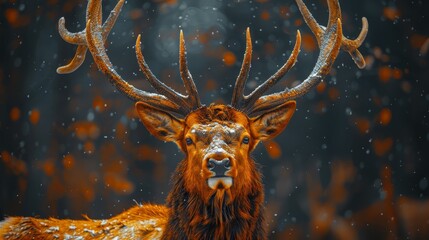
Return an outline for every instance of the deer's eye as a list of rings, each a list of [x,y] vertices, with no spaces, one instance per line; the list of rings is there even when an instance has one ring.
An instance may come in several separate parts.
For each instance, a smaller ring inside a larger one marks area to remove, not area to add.
[[[185,140],[187,145],[191,145],[193,142],[191,138],[186,138]]]
[[[242,141],[243,144],[248,144],[250,140],[249,137],[244,137]]]

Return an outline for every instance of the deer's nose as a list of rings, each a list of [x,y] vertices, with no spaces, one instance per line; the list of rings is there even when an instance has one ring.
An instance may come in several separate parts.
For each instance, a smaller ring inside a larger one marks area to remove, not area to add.
[[[230,168],[230,160],[229,158],[225,158],[221,160],[217,160],[213,158],[210,158],[207,163],[207,168],[214,173],[215,173],[215,176],[225,176],[225,174]]]

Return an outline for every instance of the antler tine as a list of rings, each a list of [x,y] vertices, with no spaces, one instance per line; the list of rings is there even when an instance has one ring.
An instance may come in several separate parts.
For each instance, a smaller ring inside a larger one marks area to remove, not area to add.
[[[103,33],[102,33],[104,41],[105,40],[106,40],[108,36],[114,25],[115,24],[125,0],[119,0],[119,1],[114,8],[110,13],[108,17],[102,26]],[[101,6],[100,8],[100,24],[101,22],[101,15],[102,17]]]
[[[58,22],[58,27],[59,33],[63,40],[71,44],[87,45],[86,44],[85,33],[84,31],[80,32],[74,33],[69,32],[67,28],[65,26],[65,21],[64,17],[61,17]]]
[[[67,64],[63,66],[57,68],[57,70],[56,70],[58,74],[65,74],[73,72],[79,68],[82,64],[84,62],[86,53],[88,48],[87,48],[85,36],[85,30],[81,32],[75,33],[70,33],[65,27],[65,20],[63,17],[59,19],[59,23],[58,27],[60,36],[67,42],[71,44],[75,44],[78,45],[74,56],[72,60]]]
[[[87,19],[87,21],[91,19],[95,25],[101,25],[102,21],[102,1],[93,0],[89,0],[88,3],[86,15]]]
[[[236,80],[235,87],[234,87],[232,99],[231,104],[233,107],[238,108],[242,107],[245,102],[244,90],[245,84],[247,80],[251,65],[252,53],[252,42],[249,28],[247,28],[246,31],[246,48],[240,72]]]
[[[64,74],[71,73],[78,69],[81,66],[85,59],[87,50],[88,49],[86,45],[78,45],[74,56],[72,60],[67,64],[63,66],[57,68],[57,70],[56,70],[58,74]]]
[[[141,35],[139,34],[136,41],[136,47],[135,47],[137,59],[141,70],[142,70],[150,84],[154,87],[157,92],[165,96],[169,99],[183,107],[188,105],[188,103],[184,100],[184,96],[170,88],[170,87],[166,85],[157,78],[152,72],[146,62],[141,51],[141,42],[140,44]]]
[[[355,63],[360,69],[364,68],[366,64],[364,58],[358,49],[361,45],[366,37],[368,30],[368,22],[364,16],[362,19],[362,29],[359,35],[355,40],[351,40],[342,35],[341,49],[349,53]],[[309,27],[316,37],[317,41],[320,47],[321,42],[321,38],[326,29],[326,27],[319,25],[310,12],[302,0],[296,0],[299,9],[302,14],[305,21]],[[330,23],[335,22],[338,16],[341,20],[341,15],[340,6],[337,0],[328,0],[329,15],[329,19],[328,28]]]
[[[172,101],[178,104],[184,113],[187,113],[196,109],[200,107],[201,105],[196,87],[188,70],[185,55],[185,49],[183,37],[183,33],[181,32],[179,56],[180,67],[180,71],[182,79],[184,83],[185,88],[189,94],[185,96],[179,93],[172,89],[157,78],[151,71],[145,60],[141,50],[141,45],[140,41],[141,35],[138,35],[136,42],[136,54],[139,65],[141,70],[142,70],[150,84],[161,94],[165,96]]]
[[[295,64],[298,58],[297,58],[300,50],[301,42],[301,35],[299,30],[298,30],[296,35],[296,39],[294,48],[291,54],[285,64],[273,75],[262,84],[259,86],[251,93],[247,96],[244,97],[246,101],[245,105],[244,112],[248,112],[252,106],[264,93],[278,82]]]
[[[361,69],[365,68],[366,64],[364,58],[357,48],[359,48],[362,44],[366,37],[368,30],[368,21],[364,16],[362,19],[362,28],[360,33],[356,39],[355,40],[351,40],[347,38],[343,37],[343,40],[342,49],[350,54],[356,65]]]
[[[328,23],[326,28],[330,28],[337,23],[337,21],[339,18],[341,22],[342,17],[341,14],[341,10],[339,2],[339,0],[327,0],[329,17],[328,18]],[[303,0],[299,0],[297,1],[301,1]]]
[[[186,49],[185,42],[182,29],[181,31],[180,29],[180,33],[179,62],[179,66],[181,77],[188,95],[187,96],[187,97],[190,101],[194,107],[198,108],[202,105],[201,104],[196,86],[191,74],[189,71],[186,58]]]
[[[58,26],[59,33],[62,38],[68,43],[78,45],[76,52],[73,58],[69,64],[57,68],[57,73],[61,74],[65,74],[73,72],[79,68],[84,61],[87,49],[86,33],[86,29],[80,32],[72,33],[67,30],[65,26],[65,20],[63,17],[59,19]],[[119,0],[114,9],[110,12],[109,16],[103,25],[103,41],[107,40],[107,37],[114,25],[125,0]],[[91,19],[99,24],[102,22],[101,2],[96,1],[94,5],[93,2],[95,0],[89,0],[88,3],[86,13],[86,20]],[[91,16],[96,15],[93,17]]]
[[[306,5],[304,4],[302,0],[296,0],[298,7],[306,23],[315,36],[319,46],[320,46],[320,41],[323,35],[325,29],[320,26],[311,13],[308,9]]]

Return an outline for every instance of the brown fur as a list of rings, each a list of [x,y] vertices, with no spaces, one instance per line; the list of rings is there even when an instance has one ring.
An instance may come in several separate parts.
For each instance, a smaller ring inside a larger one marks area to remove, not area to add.
[[[0,239],[33,239],[37,240],[48,239],[112,239],[118,235],[123,239],[159,239],[164,229],[166,220],[169,214],[169,210],[164,206],[154,205],[146,204],[148,205],[134,207],[124,212],[119,215],[107,220],[93,220],[88,218],[85,220],[72,220],[66,219],[62,220],[50,218],[51,219],[39,219],[28,217],[11,217],[6,219],[0,229]]]

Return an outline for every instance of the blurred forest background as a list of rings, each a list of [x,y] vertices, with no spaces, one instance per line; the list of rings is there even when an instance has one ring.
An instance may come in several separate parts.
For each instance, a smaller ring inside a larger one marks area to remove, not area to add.
[[[367,61],[367,67],[359,71],[347,53],[340,53],[330,76],[312,92],[298,100],[298,109],[285,132],[272,141],[261,144],[252,155],[261,164],[266,192],[266,209],[270,239],[429,239],[429,30],[428,26],[429,2],[422,0],[342,1],[344,35],[355,38],[361,29],[361,16],[369,19],[369,34],[361,50]],[[89,53],[85,62],[75,73],[58,76],[56,68],[67,63],[74,54],[75,47],[63,41],[57,31],[58,18],[64,16],[68,30],[75,32],[84,29],[86,0],[54,0],[38,1],[0,0],[0,217],[19,215],[42,217],[81,218],[83,213],[92,218],[108,218],[140,202],[163,203],[170,188],[169,179],[176,165],[183,157],[174,144],[159,141],[149,134],[137,118],[133,103],[114,89],[96,68]],[[303,43],[298,63],[275,90],[296,84],[311,72],[318,54],[317,44],[301,16],[294,1],[256,0],[252,1],[170,0],[130,1],[125,5],[107,41],[108,54],[122,76],[135,86],[152,91],[138,68],[134,50],[136,35],[142,33],[143,52],[153,72],[163,81],[182,91],[178,68],[178,48],[179,30],[183,28],[187,41],[188,63],[204,103],[230,101],[234,82],[239,70],[245,47],[245,28],[251,27],[254,46],[252,68],[247,86],[249,91],[268,78],[285,62],[293,47],[296,30],[300,29],[303,35]],[[327,21],[326,1],[306,0],[306,4],[322,25]],[[117,4],[115,0],[104,1],[104,17]]]

